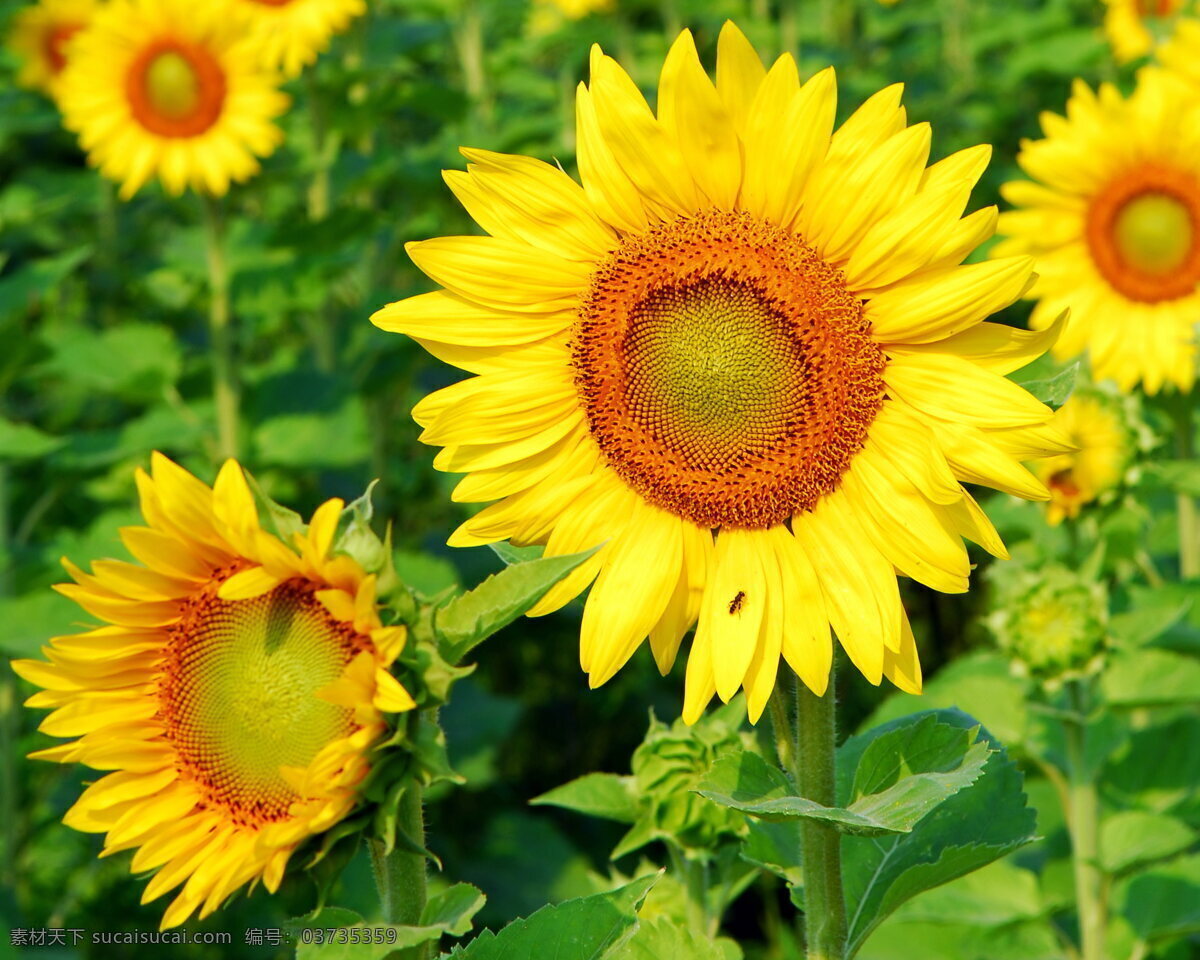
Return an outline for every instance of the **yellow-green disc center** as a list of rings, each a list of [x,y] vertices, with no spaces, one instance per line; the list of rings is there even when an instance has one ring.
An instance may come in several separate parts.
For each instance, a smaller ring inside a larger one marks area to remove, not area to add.
[[[347,627],[334,620],[308,589],[285,583],[259,598],[227,602],[210,597],[184,622],[187,628],[178,634],[164,693],[172,720],[171,736],[183,761],[218,801],[233,810],[256,819],[269,820],[283,816],[296,793],[281,774],[281,767],[306,767],[323,747],[353,731],[352,711],[315,697],[315,692],[340,677],[354,650]]]
[[[804,369],[800,344],[790,335],[785,321],[753,284],[711,276],[695,282],[662,288],[641,301],[630,321],[623,348],[628,381],[627,396],[631,412],[666,445],[693,463],[727,463],[741,456],[763,451],[787,432],[789,419],[800,406],[795,391],[803,388],[796,371]]]
[[[1124,205],[1116,215],[1113,226],[1115,244],[1122,258],[1128,266],[1143,273],[1161,275],[1177,270],[1188,259],[1194,240],[1194,227],[1189,209],[1176,198],[1166,193],[1148,192],[1132,199]]]
[[[198,108],[201,94],[199,77],[192,63],[180,52],[168,50],[154,57],[146,67],[144,78],[146,98],[156,112],[169,119],[178,120],[190,117]]]

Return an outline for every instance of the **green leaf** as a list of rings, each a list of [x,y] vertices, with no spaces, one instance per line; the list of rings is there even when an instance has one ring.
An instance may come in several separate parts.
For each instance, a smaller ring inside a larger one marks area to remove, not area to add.
[[[263,464],[309,469],[316,467],[354,467],[366,462],[370,452],[369,430],[365,408],[360,398],[352,398],[333,411],[326,413],[304,413],[286,414],[263,421],[254,432],[254,443],[258,461]]]
[[[939,723],[934,715],[926,715],[913,723],[901,725],[875,740],[865,749],[856,767],[852,802],[845,807],[828,807],[794,795],[786,778],[757,754],[745,750],[719,759],[697,791],[712,801],[767,820],[814,819],[831,823],[845,833],[867,836],[908,832],[943,801],[976,781],[991,752],[986,741],[973,742],[976,731]]]
[[[287,543],[291,544],[293,534],[304,531],[307,525],[299,513],[278,503],[267,495],[255,477],[248,472],[244,472],[253,496],[259,519],[265,529]]]
[[[436,611],[434,623],[444,658],[451,663],[457,663],[479,643],[519,617],[538,602],[551,588],[595,553],[594,549],[582,553],[538,559],[512,565],[490,576],[476,588],[455,598]]]
[[[556,960],[597,960],[611,956],[635,930],[638,922],[636,914],[659,874],[635,880],[611,892],[575,899],[543,907],[527,918],[514,921],[495,934],[485,931],[465,947],[456,947],[450,956],[467,960],[542,960],[551,956]]]
[[[530,800],[533,805],[551,805],[573,810],[592,816],[628,823],[636,822],[639,814],[638,800],[634,793],[634,777],[602,773],[591,773],[564,784]]]
[[[55,257],[41,258],[22,268],[8,273],[0,278],[0,319],[27,312],[37,300],[64,281],[92,252],[91,246],[84,246]]]
[[[1122,873],[1134,867],[1173,856],[1190,847],[1196,840],[1196,832],[1177,818],[1162,814],[1133,810],[1118,812],[1106,818],[1101,825],[1101,862],[1105,871],[1112,874]]]
[[[1177,703],[1192,703],[1200,701],[1200,661],[1193,657],[1162,649],[1143,648],[1115,654],[1101,678],[1101,689],[1108,705],[1123,707],[1136,707]]]
[[[713,940],[667,917],[658,917],[651,920],[642,920],[632,938],[606,955],[606,960],[732,960],[742,957],[742,952],[733,941],[723,938]]]
[[[14,461],[38,459],[61,447],[66,440],[51,436],[29,424],[14,422],[0,417],[0,461]]]
[[[1164,596],[1160,591],[1144,591],[1139,597],[1136,593],[1132,599],[1132,610],[1112,616],[1109,623],[1109,632],[1119,644],[1135,647],[1145,646],[1165,633],[1182,620],[1194,604],[1191,599],[1180,600],[1168,594]]]
[[[1118,886],[1115,899],[1118,911],[1123,914],[1140,938],[1150,942],[1200,932],[1200,854],[1194,854],[1137,874]]]
[[[1041,402],[1056,407],[1061,406],[1069,397],[1074,389],[1080,366],[1077,362],[1071,364],[1049,378],[1031,380],[1022,382],[1018,381],[1019,385]]]
[[[0,598],[0,622],[6,626],[0,633],[0,652],[12,657],[38,657],[40,648],[52,637],[83,629],[82,622],[87,616],[70,600],[47,587],[18,597]]]
[[[1045,912],[1039,887],[1039,877],[1033,871],[1019,867],[1009,859],[1002,859],[954,880],[909,901],[899,908],[892,917],[897,921],[951,924],[964,922],[967,917],[972,927],[996,927],[1039,917]]]
[[[423,552],[407,550],[399,550],[394,553],[394,570],[400,581],[408,587],[427,597],[432,596],[450,587],[457,587],[459,579],[458,572],[453,563],[446,559]]]
[[[511,565],[537,559],[543,556],[545,547],[540,545],[521,547],[517,547],[505,541],[488,544],[489,548],[507,565]]]
[[[1171,722],[1158,724],[1135,731],[1122,748],[1109,759],[1103,774],[1102,789],[1120,806],[1137,807],[1154,812],[1173,812],[1193,821],[1200,820],[1200,798],[1196,797],[1195,785],[1200,779],[1200,752],[1195,747],[1200,741],[1200,718],[1193,716],[1180,716]]]
[[[853,956],[877,925],[899,906],[916,895],[982,867],[1033,840],[1036,813],[1027,806],[1022,787],[1022,776],[1001,745],[982,729],[978,735],[988,742],[991,751],[977,780],[946,799],[907,833],[872,838],[846,837],[843,843],[843,873],[849,920],[848,956]],[[902,719],[850,739],[839,752],[839,766],[849,772],[838,778],[843,783],[856,781],[858,765],[873,743],[906,726],[921,723],[931,714],[939,724],[974,732],[979,726],[976,720],[956,710],[941,710]]]
[[[1182,493],[1195,497],[1200,497],[1200,461],[1189,459],[1185,460],[1163,460],[1145,463],[1141,470],[1142,485],[1155,489],[1165,489],[1178,493]]]
[[[943,960],[1063,960],[1063,949],[1050,924],[1042,920],[1022,921],[1000,927],[980,926],[969,921],[955,924],[938,922],[906,922],[893,917],[879,927],[858,953],[859,960]]]
[[[468,883],[458,883],[433,896],[428,901],[421,915],[421,925],[426,926],[435,926],[454,936],[463,936],[471,930],[473,918],[486,902],[486,897],[479,889]]]
[[[164,389],[174,384],[181,373],[182,363],[180,340],[170,328],[157,324],[126,322],[121,325],[98,331],[75,327],[49,329],[43,336],[53,353],[45,365],[44,372],[62,378],[71,387],[85,392],[119,396],[132,400],[154,400],[162,396]]]

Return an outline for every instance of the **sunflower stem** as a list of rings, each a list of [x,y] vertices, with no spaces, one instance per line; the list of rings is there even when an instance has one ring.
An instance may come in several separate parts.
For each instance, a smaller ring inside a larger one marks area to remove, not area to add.
[[[230,310],[229,273],[225,250],[223,217],[219,202],[215,197],[204,195],[203,205],[210,290],[209,329],[212,355],[213,393],[216,410],[218,436],[217,451],[220,460],[238,457],[239,391]]]
[[[1082,681],[1074,681],[1067,688],[1073,710],[1063,719],[1066,744],[1067,764],[1068,825],[1070,834],[1081,947],[1081,960],[1106,960],[1107,907],[1105,901],[1105,879],[1099,864],[1099,809],[1098,792],[1086,758],[1089,693]]]
[[[831,667],[830,685],[825,695],[818,698],[802,682],[792,681],[792,693],[787,692],[786,682],[780,682],[772,698],[771,711],[781,763],[787,765],[800,796],[826,806],[834,806],[836,802],[836,705]],[[833,826],[812,820],[801,822],[801,848],[804,877],[804,913],[807,936],[807,960],[844,960],[847,936],[847,921],[842,884],[840,834]],[[794,722],[788,717],[788,699],[794,704]]]
[[[464,0],[460,15],[454,31],[454,39],[460,62],[464,83],[472,108],[469,134],[477,138],[491,128],[492,109],[484,60],[484,22],[482,9],[478,0]]]
[[[328,216],[330,201],[330,170],[333,160],[327,141],[325,110],[319,87],[315,79],[315,71],[311,69],[305,71],[308,111],[311,128],[315,169],[307,194],[308,219],[315,222],[324,220]]]
[[[1200,576],[1200,518],[1197,514],[1196,503],[1192,496],[1185,492],[1178,492],[1177,505],[1179,540],[1180,572],[1182,579],[1188,579]],[[1194,426],[1193,417],[1195,391],[1181,397],[1173,410],[1176,429],[1177,454],[1181,460],[1190,460],[1194,455]]]

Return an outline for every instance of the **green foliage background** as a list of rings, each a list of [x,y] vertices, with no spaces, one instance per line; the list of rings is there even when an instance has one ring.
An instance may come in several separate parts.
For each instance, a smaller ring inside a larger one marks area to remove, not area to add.
[[[642,88],[652,92],[666,47],[682,25],[691,26],[710,65],[720,24],[733,17],[767,59],[790,48],[806,76],[831,62],[838,68],[840,116],[883,85],[903,81],[910,120],[933,123],[935,158],[982,141],[996,149],[973,206],[998,202],[997,185],[1017,174],[1014,158],[1021,137],[1037,135],[1040,109],[1062,109],[1073,77],[1119,80],[1099,28],[1099,0],[905,0],[890,8],[869,0],[617,0],[618,11],[534,32],[529,6],[507,0],[372,0],[371,9],[291,90],[294,106],[283,120],[288,140],[259,177],[226,198],[234,319],[244,385],[241,459],[275,498],[307,513],[328,496],[354,497],[375,477],[377,515],[393,518],[399,572],[428,595],[452,584],[472,585],[501,564],[488,550],[451,551],[443,540],[468,512],[448,498],[455,478],[437,474],[407,412],[421,396],[458,378],[408,340],[374,329],[366,317],[386,303],[430,288],[402,252],[405,241],[474,230],[440,180],[441,168],[461,168],[460,143],[573,164],[572,97],[593,41],[618,56]],[[14,87],[15,62],[5,53],[0,71],[0,649],[7,657],[32,656],[48,637],[73,630],[81,612],[50,590],[65,554],[78,563],[123,554],[115,529],[136,521],[133,470],[158,448],[210,481],[217,469],[207,336],[204,245],[196,197],[170,198],[153,186],[126,204],[88,167],[48,100]],[[682,666],[660,679],[646,650],[603,690],[589,693],[577,663],[578,610],[570,608],[542,620],[518,622],[477,650],[478,672],[459,684],[443,716],[453,760],[468,784],[429,798],[430,846],[444,861],[447,877],[476,883],[490,898],[478,920],[495,928],[550,901],[592,892],[624,828],[527,801],[589,771],[625,771],[653,710],[670,721],[681,708]],[[22,759],[45,742],[33,712],[18,708],[30,688],[0,669],[0,917],[8,927],[68,927],[98,930],[156,929],[161,906],[138,906],[141,884],[127,879],[129,854],[98,862],[99,840],[60,826],[86,772]],[[946,598],[909,585],[906,596],[928,673],[981,643],[981,592]],[[259,893],[188,929],[231,930],[234,945],[173,947],[172,957],[265,957],[288,949],[243,945],[245,928],[275,928],[314,905],[309,881],[293,878],[275,899]],[[769,956],[763,934],[792,910],[784,892],[756,885],[733,906],[726,929],[753,956]],[[992,497],[1006,534],[1035,559],[1065,550],[1062,538],[1041,528],[1038,513]],[[855,729],[887,696],[848,671],[839,680],[843,724]],[[337,902],[371,915],[373,898],[366,862],[354,862],[341,882]],[[39,951],[38,956],[131,958],[148,948],[113,946]],[[984,879],[1008,897],[1025,882],[1006,861]],[[1062,829],[1051,817],[1040,822],[1042,858],[1061,855]],[[1159,523],[1148,542],[1154,554],[1172,553],[1170,526]],[[0,0],[0,31],[21,4]],[[1128,520],[1136,539],[1147,514]],[[1029,307],[1017,305],[1008,319],[1019,323]]]

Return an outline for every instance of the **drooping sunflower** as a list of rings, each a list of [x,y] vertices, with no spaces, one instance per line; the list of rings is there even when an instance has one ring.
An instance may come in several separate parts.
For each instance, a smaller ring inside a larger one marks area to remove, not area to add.
[[[180,194],[187,188],[219,195],[257,172],[260,158],[271,154],[283,137],[273,120],[287,108],[289,98],[277,89],[278,76],[261,65],[245,21],[231,0],[218,0],[197,4],[182,0],[113,0],[95,16],[93,26],[79,37],[62,81],[60,102],[66,126],[77,133],[90,161],[104,175],[121,183],[121,197],[128,199],[156,174],[170,194]]]
[[[238,5],[247,12],[258,42],[261,60],[271,69],[281,71],[288,77],[297,76],[303,68],[315,62],[317,56],[327,48],[332,37],[344,31],[352,20],[366,13],[366,0],[237,0]]]
[[[63,818],[67,826],[107,835],[102,856],[137,847],[132,871],[158,870],[143,893],[143,903],[184,885],[164,914],[162,928],[179,925],[198,909],[203,918],[244,884],[262,881],[269,891],[277,889],[291,854],[302,841],[340,821],[357,803],[356,787],[369,771],[368,749],[386,728],[383,714],[413,708],[413,700],[387,670],[405,644],[405,629],[381,625],[375,601],[375,581],[349,556],[330,553],[342,501],[326,501],[290,545],[262,529],[242,469],[229,460],[211,488],[157,453],[149,476],[139,470],[137,479],[146,526],[125,528],[121,538],[140,564],[98,560],[90,575],[67,563],[75,583],[57,588],[107,625],[50,641],[43,660],[13,661],[15,672],[42,688],[26,705],[54,708],[39,728],[52,736],[79,738],[30,756],[111,771],[90,785]]]
[[[1150,54],[1168,31],[1173,20],[1188,6],[1190,0],[1105,0],[1104,30],[1115,57],[1120,63],[1126,63]]]
[[[53,97],[57,96],[70,42],[91,20],[98,6],[97,0],[41,0],[34,4],[16,14],[7,43],[21,63],[16,82],[27,88],[39,90]]]
[[[1054,423],[1072,442],[1076,450],[1038,461],[1033,466],[1034,471],[1051,492],[1051,500],[1046,505],[1046,520],[1052,525],[1078,517],[1083,507],[1094,502],[1118,485],[1131,458],[1133,438],[1121,409],[1121,399],[1097,391],[1077,390],[1055,414]]]
[[[1126,392],[1139,383],[1152,395],[1168,383],[1189,390],[1195,378],[1195,325],[1200,314],[1200,108],[1189,85],[1156,68],[1140,71],[1136,91],[1126,100],[1111,85],[1102,85],[1096,94],[1080,80],[1074,86],[1065,118],[1048,112],[1041,117],[1046,139],[1024,142],[1017,161],[1035,182],[1013,181],[1001,188],[1004,198],[1020,209],[1000,215],[999,232],[1010,238],[994,247],[996,255],[1035,254],[1039,279],[1028,295],[1039,299],[1030,322],[1036,328],[1046,328],[1065,307],[1073,315],[1053,352],[1062,360],[1088,352],[1096,380],[1112,379]]]
[[[427,396],[413,411],[440,469],[468,473],[453,493],[457,501],[494,501],[454,532],[451,544],[544,544],[548,556],[601,548],[530,611],[537,616],[562,606],[594,581],[583,615],[580,662],[595,687],[610,679],[647,637],[660,669],[669,670],[686,631],[698,623],[688,662],[683,716],[694,722],[714,693],[727,700],[744,685],[752,717],[758,718],[773,687],[781,654],[814,692],[825,691],[832,661],[830,624],[855,665],[874,684],[886,676],[906,691],[920,689],[918,656],[897,589],[897,570],[941,591],[966,591],[969,566],[963,535],[1002,555],[1003,546],[962,479],[1042,499],[1048,491],[1018,460],[1065,448],[1049,423],[1052,411],[1003,376],[1043,352],[1053,338],[980,321],[1021,294],[1032,273],[1027,256],[960,267],[963,257],[994,230],[994,208],[959,219],[990,150],[971,148],[927,168],[931,129],[907,125],[897,85],[870,98],[836,133],[834,72],[828,69],[802,84],[787,54],[767,72],[739,29],[727,23],[720,36],[715,86],[700,64],[690,32],[681,33],[662,69],[656,116],[618,63],[593,48],[590,86],[580,84],[577,99],[579,185],[559,168],[530,158],[464,148],[469,170],[445,174],[451,189],[489,236],[450,237],[409,244],[408,254],[443,289],[392,304],[372,317],[381,328],[409,334],[439,358],[478,375]]]

